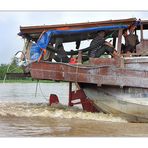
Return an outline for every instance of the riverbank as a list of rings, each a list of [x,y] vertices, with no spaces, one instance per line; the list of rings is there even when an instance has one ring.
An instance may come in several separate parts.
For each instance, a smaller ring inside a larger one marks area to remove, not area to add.
[[[7,80],[3,81],[5,80],[0,80],[0,83],[37,83],[37,80],[27,79],[19,79],[13,80],[15,79],[11,80]],[[53,83],[56,81],[43,80],[39,80],[39,82],[44,83]]]

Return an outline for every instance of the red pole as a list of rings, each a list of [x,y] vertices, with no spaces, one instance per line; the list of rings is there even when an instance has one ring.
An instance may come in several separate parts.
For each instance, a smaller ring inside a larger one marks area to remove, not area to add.
[[[69,101],[68,106],[73,106],[72,102],[71,104],[72,96],[72,82],[69,82]]]

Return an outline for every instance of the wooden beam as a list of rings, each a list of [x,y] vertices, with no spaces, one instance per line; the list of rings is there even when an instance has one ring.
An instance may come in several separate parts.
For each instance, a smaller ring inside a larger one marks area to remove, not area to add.
[[[117,50],[120,54],[121,53],[121,49],[122,37],[123,29],[120,29],[118,33],[118,39]]]
[[[143,24],[141,24],[140,27],[140,29],[141,41],[143,41]]]
[[[116,37],[114,37],[113,40],[113,45],[115,48],[116,44]]]

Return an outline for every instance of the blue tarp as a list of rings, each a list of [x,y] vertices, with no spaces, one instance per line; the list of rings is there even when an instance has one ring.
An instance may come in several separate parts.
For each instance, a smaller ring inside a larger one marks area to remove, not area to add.
[[[30,50],[30,56],[32,61],[35,61],[39,59],[37,58],[39,58],[41,54],[41,50],[40,49],[37,45],[38,44],[33,43]]]
[[[84,33],[88,33],[100,31],[105,30],[111,30],[123,28],[123,29],[128,28],[128,25],[112,25],[114,26],[110,26],[94,27],[81,29],[75,30],[68,30],[64,31],[58,30],[50,30],[44,33],[43,34],[41,38],[37,41],[36,46],[36,47],[35,46],[34,44],[33,47],[30,48],[34,48],[37,48],[46,49],[51,40],[53,35],[71,35]],[[35,60],[35,59],[31,57],[31,60]]]

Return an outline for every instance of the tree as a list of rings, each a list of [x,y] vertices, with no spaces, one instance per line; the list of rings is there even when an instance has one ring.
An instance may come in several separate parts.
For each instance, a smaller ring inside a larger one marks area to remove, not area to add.
[[[11,63],[9,64],[1,64],[0,67],[0,79],[3,80],[7,72],[8,73],[23,73],[23,71],[21,67],[17,66],[17,62],[15,58],[13,58]]]
[[[1,64],[0,67],[0,79],[4,79],[4,77],[6,73],[8,66],[7,64]]]

